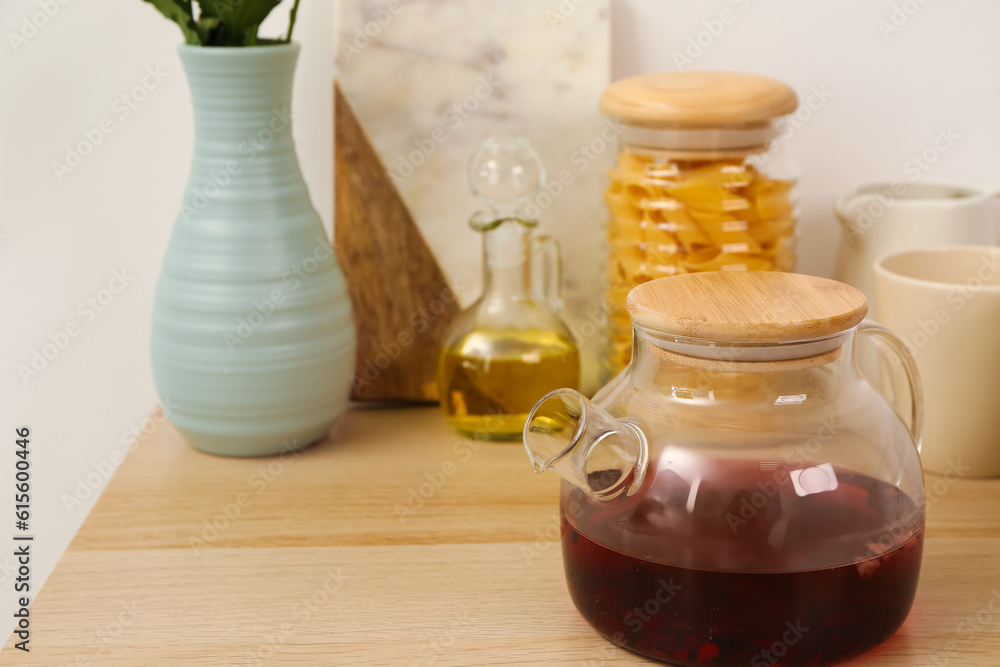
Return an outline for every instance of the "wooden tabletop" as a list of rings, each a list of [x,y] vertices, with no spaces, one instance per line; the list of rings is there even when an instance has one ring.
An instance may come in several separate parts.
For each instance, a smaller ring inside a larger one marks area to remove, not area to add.
[[[203,455],[189,448],[167,423],[135,445],[32,606],[31,653],[13,650],[11,640],[0,655],[2,665],[154,666],[159,665],[438,665],[535,664],[583,665],[652,664],[600,638],[576,612],[565,589],[558,538],[558,480],[552,475],[534,476],[521,445],[478,445],[451,435],[436,408],[352,409],[341,421],[330,440],[297,455],[281,459],[232,460]],[[873,666],[1000,666],[1000,482],[965,479],[952,483],[928,474],[928,526],[921,580],[914,608],[903,628],[890,641],[850,664]]]

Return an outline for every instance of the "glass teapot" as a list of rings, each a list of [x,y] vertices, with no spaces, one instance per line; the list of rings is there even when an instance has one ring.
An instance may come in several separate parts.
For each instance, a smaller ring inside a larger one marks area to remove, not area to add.
[[[902,624],[912,604],[920,568],[924,526],[923,480],[919,457],[922,402],[915,362],[901,341],[884,328],[863,320],[868,308],[862,292],[831,280],[795,274],[723,271],[661,278],[633,288],[626,302],[635,330],[632,363],[591,401],[573,390],[555,390],[537,402],[524,427],[524,443],[536,473],[551,469],[561,476],[562,547],[570,594],[580,613],[604,636],[633,651],[677,665],[826,665],[844,660],[884,641]],[[872,336],[882,356],[884,390],[877,389],[858,372],[853,348],[858,335]]]

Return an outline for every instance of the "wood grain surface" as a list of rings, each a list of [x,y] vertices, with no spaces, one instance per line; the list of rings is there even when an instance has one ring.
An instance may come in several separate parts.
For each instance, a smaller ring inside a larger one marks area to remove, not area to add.
[[[854,327],[864,319],[868,309],[866,297],[860,290],[841,282],[809,275],[766,271],[709,271],[660,278],[638,285],[627,296],[627,309],[634,323],[662,333],[719,341],[769,342],[802,340],[836,334]]]
[[[400,195],[392,184],[383,165],[341,89],[335,85],[335,249],[349,285],[358,344],[352,399],[361,400],[406,400],[426,402],[437,400],[436,369],[443,332],[460,311],[460,304]]]
[[[717,125],[761,123],[794,112],[798,105],[797,95],[789,85],[775,79],[754,74],[737,72],[692,70],[665,72],[640,75],[618,80],[607,87],[600,100],[601,113],[628,122],[652,126],[695,127],[701,128]]]
[[[577,613],[566,591],[558,542],[557,477],[533,475],[521,445],[477,445],[450,434],[438,409],[378,409],[349,410],[328,441],[287,459],[221,459],[193,451],[165,422],[134,446],[33,605],[31,653],[15,651],[10,640],[0,655],[1,665],[106,665],[110,667],[172,665],[587,665],[654,664],[602,640]],[[928,541],[914,610],[901,630],[884,645],[849,664],[871,666],[1000,666],[1000,480],[947,479],[928,475]]]

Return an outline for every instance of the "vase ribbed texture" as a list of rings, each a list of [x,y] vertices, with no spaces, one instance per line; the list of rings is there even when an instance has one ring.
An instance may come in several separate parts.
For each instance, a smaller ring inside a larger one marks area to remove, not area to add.
[[[349,298],[343,276],[302,177],[293,143],[290,112],[293,76],[300,47],[296,44],[243,48],[179,47],[179,52],[188,78],[194,107],[195,140],[189,179],[163,262],[154,300],[151,346],[154,380],[167,416],[193,446],[207,452],[236,456],[268,455],[301,448],[323,437],[347,405],[355,348]]]

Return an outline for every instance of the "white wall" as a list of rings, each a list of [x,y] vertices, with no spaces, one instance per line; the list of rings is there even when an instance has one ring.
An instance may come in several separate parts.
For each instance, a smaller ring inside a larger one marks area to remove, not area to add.
[[[147,354],[148,324],[154,281],[186,175],[192,136],[188,94],[175,49],[180,33],[140,0],[1,0],[0,5],[0,203],[0,314],[0,447],[0,517],[0,545],[13,533],[11,500],[14,426],[31,426],[34,481],[32,532],[37,536],[33,574],[36,592],[95,500],[96,493],[68,512],[60,496],[87,490],[87,474],[107,469],[112,453],[125,451],[129,429],[140,426],[155,402]],[[803,172],[802,271],[823,274],[831,272],[837,231],[829,208],[834,195],[866,180],[904,178],[907,160],[931,146],[939,128],[952,127],[958,138],[923,177],[999,184],[1000,89],[995,80],[1000,44],[993,35],[1000,22],[1000,2],[981,0],[952,3],[911,0],[843,0],[834,4],[788,0],[617,0],[615,11],[614,76],[676,68],[673,57],[726,9],[733,18],[694,61],[692,67],[756,71],[785,79],[805,95],[815,86],[833,94],[791,138]],[[304,46],[296,87],[296,135],[302,165],[316,205],[328,226],[331,218],[332,182],[330,85],[334,50],[331,1],[305,0],[296,33]],[[105,118],[115,130],[60,183],[51,166]],[[71,323],[80,329],[40,375],[23,383],[16,369]],[[160,67],[167,77],[124,119],[112,107],[114,100],[141,82],[147,67]],[[40,9],[38,3],[67,3],[16,53],[7,37]],[[100,313],[77,309],[82,300],[100,295],[117,269],[135,277]],[[0,619],[11,619],[10,558],[0,555]],[[891,19],[894,3],[920,9],[885,39],[876,21]],[[538,0],[556,8],[558,0]]]

